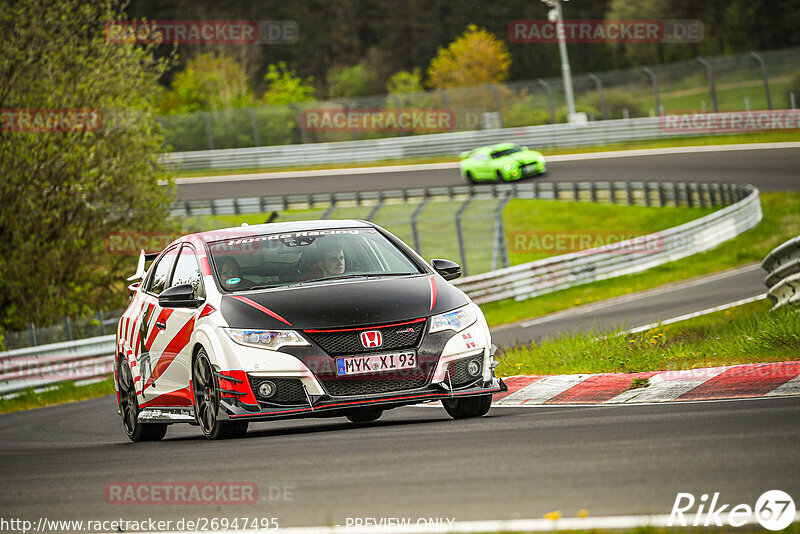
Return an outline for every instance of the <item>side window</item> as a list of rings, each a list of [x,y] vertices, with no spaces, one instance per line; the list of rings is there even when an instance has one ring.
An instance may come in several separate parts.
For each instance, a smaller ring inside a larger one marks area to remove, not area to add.
[[[166,252],[157,262],[154,268],[153,273],[148,283],[147,292],[158,295],[167,287],[167,280],[177,253],[177,247],[175,247]]]
[[[193,284],[195,297],[204,297],[202,281],[202,277],[198,262],[192,249],[185,245],[182,249],[177,261],[171,283],[169,287],[172,287],[183,284]]]

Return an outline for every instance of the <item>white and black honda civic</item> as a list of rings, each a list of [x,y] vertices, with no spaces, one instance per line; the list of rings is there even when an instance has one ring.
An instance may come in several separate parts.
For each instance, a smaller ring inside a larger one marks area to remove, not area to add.
[[[455,419],[484,415],[490,408],[492,394],[507,390],[505,384],[493,375],[494,359],[489,329],[480,308],[448,281],[461,276],[460,266],[444,259],[427,262],[394,235],[370,222],[322,220],[246,226],[182,236],[157,254],[142,253],[131,289],[132,299],[117,328],[115,378],[123,425],[131,441],[162,439],[169,424],[182,422],[199,425],[204,435],[212,439],[244,435],[250,422],[284,418],[344,416],[357,424],[377,420],[386,409],[441,399],[447,413]]]

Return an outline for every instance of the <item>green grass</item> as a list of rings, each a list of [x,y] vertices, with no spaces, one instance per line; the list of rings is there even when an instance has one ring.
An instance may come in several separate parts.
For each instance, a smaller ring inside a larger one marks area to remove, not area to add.
[[[629,238],[675,227],[713,212],[712,209],[673,207],[615,206],[585,202],[557,202],[542,200],[531,200],[513,199],[503,212],[504,225],[508,241],[510,264],[515,265],[573,251],[616,242]],[[584,246],[571,246],[571,240],[579,245],[581,238],[589,242]]]
[[[506,300],[481,305],[490,326],[514,322],[551,313],[572,307],[651,288],[711,273],[762,260],[774,247],[795,236],[800,235],[800,193],[781,192],[777,193],[762,193],[761,198],[764,217],[758,226],[708,252],[698,254],[673,262],[658,266],[641,273],[601,281],[560,291],[521,301]]]
[[[659,148],[693,146],[800,141],[800,133],[796,130],[786,130],[727,135],[686,137],[656,140],[633,141],[600,145],[576,147],[533,148],[541,151],[546,156],[565,154],[602,152],[615,150]],[[175,178],[183,178],[275,172],[328,169],[339,169],[435,163],[458,162],[457,154],[430,157],[380,160],[373,162],[362,162],[266,167],[256,167],[233,169],[195,170],[175,171]]]
[[[659,370],[677,370],[747,363],[788,361],[797,359],[800,352],[800,309],[786,308],[772,312],[768,311],[772,303],[762,300],[750,304],[635,334],[624,334],[621,329],[608,333],[594,332],[565,334],[541,343],[510,348],[500,353],[497,373],[502,376],[525,374],[542,375],[588,373],[632,373]]]
[[[67,381],[57,384],[54,388],[37,392],[32,389],[25,390],[10,398],[0,398],[0,413],[3,413],[77,401],[113,394],[114,390],[113,378],[109,378],[102,381],[83,385],[76,385],[71,381]]]

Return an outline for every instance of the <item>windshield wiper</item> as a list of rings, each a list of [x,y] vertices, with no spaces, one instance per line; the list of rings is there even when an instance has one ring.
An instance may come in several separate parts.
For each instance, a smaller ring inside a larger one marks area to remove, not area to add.
[[[283,285],[285,284],[275,284],[271,285],[259,285],[244,289],[245,291],[254,290],[267,289],[284,286]]]
[[[324,281],[337,280],[357,278],[364,277],[368,278],[373,277],[398,276],[405,276],[412,275],[420,273],[361,273],[357,274],[348,274],[330,277],[320,278],[305,281],[310,282]]]

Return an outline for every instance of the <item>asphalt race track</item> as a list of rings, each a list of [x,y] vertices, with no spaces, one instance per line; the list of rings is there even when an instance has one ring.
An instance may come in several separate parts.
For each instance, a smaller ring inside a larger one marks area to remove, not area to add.
[[[767,273],[755,264],[712,275],[706,276],[588,305],[573,308],[544,317],[523,321],[491,330],[493,343],[501,347],[547,338],[564,331],[606,331],[618,328],[630,329],[749,298],[766,294],[764,279]]]
[[[342,419],[305,420],[254,424],[244,439],[214,442],[203,439],[197,427],[173,425],[163,442],[132,444],[125,436],[113,396],[0,416],[0,460],[4,490],[0,495],[2,518],[97,519],[277,518],[279,526],[344,525],[348,518],[438,518],[458,520],[537,518],[556,510],[571,518],[586,509],[590,517],[639,514],[669,514],[679,491],[699,495],[720,492],[720,503],[753,505],[765,490],[780,489],[799,499],[800,493],[800,397],[649,405],[494,408],[481,420],[452,421],[440,407],[408,407],[388,412],[376,423],[357,427]],[[799,188],[800,148],[556,162],[549,164],[547,180],[675,180],[751,182],[766,192]],[[506,345],[518,340],[545,337],[558,331],[595,326],[634,326],[764,293],[763,274],[755,265],[730,272],[563,313],[493,331],[495,343]],[[459,184],[458,172],[450,170],[323,177],[178,186],[182,199]],[[257,504],[233,506],[145,506],[110,504],[105,499],[105,485],[133,481],[220,481],[256,483],[260,491]]]
[[[458,521],[484,519],[537,518],[557,510],[572,518],[583,508],[592,516],[669,513],[678,492],[705,493],[720,492],[721,503],[753,505],[760,494],[773,488],[800,496],[800,398],[633,406],[493,408],[484,419],[453,421],[438,407],[406,407],[389,412],[377,423],[357,428],[342,419],[314,420],[256,424],[243,440],[213,442],[203,439],[195,426],[172,427],[164,442],[133,444],[126,439],[111,396],[83,402],[0,416],[0,453],[4,488],[0,500],[4,517],[63,519],[174,519],[204,517],[277,517],[281,527],[346,524],[348,517],[454,518]],[[104,485],[132,481],[228,481],[257,483],[259,504],[221,507],[112,505],[105,502]]]
[[[800,148],[791,148],[667,154],[660,155],[547,162],[547,174],[536,180],[549,181],[659,181],[730,182],[751,183],[763,191],[783,191],[797,189],[800,185]],[[268,173],[261,178],[256,175],[244,180],[233,178],[207,183],[202,179],[181,179],[177,188],[179,198],[185,200],[335,192],[369,191],[387,189],[401,189],[465,184],[457,168],[434,169],[386,172],[347,173],[319,177],[315,171],[309,171],[308,176],[285,178],[274,178]]]

